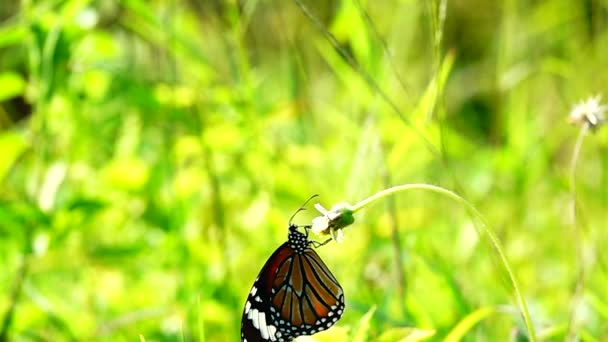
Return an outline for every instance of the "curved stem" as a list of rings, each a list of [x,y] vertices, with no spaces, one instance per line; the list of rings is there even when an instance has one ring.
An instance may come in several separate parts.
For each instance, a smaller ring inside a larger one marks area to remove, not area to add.
[[[380,199],[398,192],[410,190],[426,190],[441,194],[450,198],[463,205],[478,219],[481,224],[482,230],[487,234],[500,258],[504,268],[508,275],[515,293],[515,296],[526,326],[531,341],[536,342],[536,336],[526,302],[521,292],[517,281],[498,238],[488,226],[482,214],[469,202],[454,192],[438,186],[427,184],[405,184],[392,187],[379,192],[363,200],[351,207],[353,213],[367,206]]]

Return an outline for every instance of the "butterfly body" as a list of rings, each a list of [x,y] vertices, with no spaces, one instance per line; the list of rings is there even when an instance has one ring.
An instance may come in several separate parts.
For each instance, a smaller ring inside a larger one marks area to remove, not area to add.
[[[310,246],[314,243],[308,240],[307,234],[298,231],[298,226],[290,225],[288,240],[273,253],[261,270],[248,296],[241,322],[241,338],[243,342],[291,341],[300,335],[310,335],[327,329],[337,322],[344,310],[344,296],[342,288],[318,255]]]

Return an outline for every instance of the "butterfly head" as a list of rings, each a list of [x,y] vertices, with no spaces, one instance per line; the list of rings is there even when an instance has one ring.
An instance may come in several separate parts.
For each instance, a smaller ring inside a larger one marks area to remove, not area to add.
[[[307,226],[304,226],[305,233],[299,232],[299,226],[293,224],[289,224],[288,242],[289,246],[297,253],[303,253],[312,243],[308,238],[307,230],[311,227]]]

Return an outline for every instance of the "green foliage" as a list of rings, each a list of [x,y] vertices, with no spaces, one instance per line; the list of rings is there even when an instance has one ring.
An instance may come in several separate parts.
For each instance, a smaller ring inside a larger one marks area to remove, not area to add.
[[[300,1],[311,11],[307,16],[295,1],[159,1],[26,0],[0,2],[0,270],[0,340],[189,341],[237,341],[244,300],[263,262],[287,236],[287,220],[305,199],[316,193],[326,209],[339,202],[354,203],[388,186],[409,183],[437,184],[457,192],[479,212],[495,235],[488,238],[466,206],[424,191],[406,191],[358,213],[342,244],[331,243],[317,250],[344,287],[347,311],[334,328],[300,341],[517,341],[531,338],[520,308],[524,299],[538,340],[574,339],[595,341],[608,340],[608,256],[602,246],[607,239],[608,130],[601,128],[585,137],[575,171],[575,194],[571,183],[571,160],[580,128],[567,123],[572,103],[601,92],[607,97],[608,2],[596,0],[502,1]],[[521,293],[519,298],[493,241],[499,239]],[[317,214],[312,210],[298,214],[293,222],[309,223]],[[576,198],[576,220],[571,213],[572,198]]]

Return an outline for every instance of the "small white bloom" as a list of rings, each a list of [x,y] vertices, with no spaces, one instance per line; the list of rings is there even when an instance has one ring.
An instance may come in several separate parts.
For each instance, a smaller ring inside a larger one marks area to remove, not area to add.
[[[328,210],[323,207],[320,203],[315,203],[314,205],[315,209],[321,213],[321,214],[326,215],[329,213]]]
[[[602,125],[606,121],[604,114],[608,109],[608,106],[601,104],[601,97],[602,96],[598,95],[594,97],[590,97],[588,100],[580,102],[574,106],[570,113],[570,121],[573,123],[583,124],[584,123],[588,123],[592,129],[594,129]]]
[[[331,235],[332,239],[339,243],[343,241],[344,235],[342,229],[354,222],[352,206],[347,203],[339,203],[333,206],[329,211],[317,202],[314,206],[322,215],[317,217],[312,220],[312,231],[318,235]]]
[[[327,230],[330,228],[331,214],[328,210],[323,207],[320,203],[315,203],[314,206],[322,215],[317,217],[312,220],[312,231],[319,235],[323,234],[327,234]]]
[[[313,219],[312,222],[312,231],[316,234],[320,234],[324,232],[328,229],[329,225],[329,219],[324,214],[323,216],[319,216]]]

